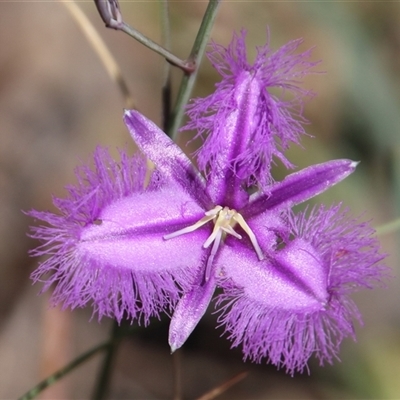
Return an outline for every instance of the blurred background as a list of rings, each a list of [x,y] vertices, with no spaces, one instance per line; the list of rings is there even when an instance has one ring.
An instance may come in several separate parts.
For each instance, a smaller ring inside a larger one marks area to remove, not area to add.
[[[64,196],[64,186],[74,182],[73,168],[82,161],[89,160],[96,145],[134,148],[122,121],[123,99],[76,23],[60,2],[0,2],[0,399],[16,398],[84,351],[106,339],[111,326],[110,320],[91,320],[91,309],[63,312],[48,307],[48,295],[37,296],[41,284],[32,287],[29,276],[39,260],[28,258],[27,251],[36,245],[26,234],[33,221],[22,212],[30,209],[53,210],[51,195]],[[291,39],[304,38],[303,50],[314,46],[313,59],[322,61],[318,69],[327,73],[308,76],[303,86],[319,94],[306,104],[305,114],[311,123],[306,128],[313,137],[303,141],[305,149],[291,148],[291,159],[300,167],[335,158],[350,158],[362,161],[356,173],[317,199],[328,204],[342,201],[377,227],[400,217],[400,2],[241,2],[231,1],[222,3],[211,37],[220,44],[229,44],[233,30],[248,29],[248,46],[251,57],[256,45],[264,45],[266,38],[266,26],[270,27],[272,47],[278,48]],[[343,343],[340,358],[333,366],[319,367],[313,359],[310,363],[311,373],[297,374],[293,378],[271,366],[242,363],[240,350],[229,350],[229,343],[215,327],[215,317],[210,313],[201,322],[181,352],[179,359],[184,399],[196,398],[242,371],[249,371],[248,377],[218,398],[225,399],[400,399],[400,382],[399,231],[380,238],[394,277],[386,288],[356,294],[355,299],[363,314],[365,327],[357,327],[358,343],[348,340]],[[117,356],[111,390],[111,399],[167,399],[173,396],[173,362],[167,343],[168,318],[123,340]],[[80,6],[96,27],[118,61],[140,111],[160,125],[164,59],[122,33],[105,28],[91,2],[79,2]],[[183,59],[188,55],[207,4],[200,1],[173,1],[170,5],[173,52]],[[90,397],[102,356],[97,356],[41,395],[42,399],[81,399]],[[121,2],[124,20],[157,42],[161,40],[160,8],[157,2]],[[219,76],[204,59],[194,95],[209,95]],[[183,73],[173,70],[174,94]]]

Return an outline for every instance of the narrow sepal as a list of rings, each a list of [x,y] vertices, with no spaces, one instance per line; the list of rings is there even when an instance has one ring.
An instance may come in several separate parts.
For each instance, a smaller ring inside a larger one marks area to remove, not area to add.
[[[211,200],[207,194],[205,181],[188,158],[176,144],[155,124],[135,110],[126,110],[124,116],[124,121],[133,139],[143,154],[151,160],[162,175],[164,180],[172,182],[181,187],[197,202],[203,207],[207,209],[213,208]]]
[[[285,208],[290,208],[318,195],[344,179],[354,171],[358,163],[350,160],[342,159],[344,160],[335,160],[320,164],[313,165],[302,170],[289,175],[282,181],[274,184],[265,192],[258,192],[250,198],[250,202],[242,211],[243,215],[248,218],[266,211]]]
[[[169,344],[172,352],[180,348],[185,342],[203,316],[207,309],[216,288],[215,280],[212,275],[209,280],[199,285],[194,285],[192,289],[183,295],[176,307],[170,324],[169,333]]]

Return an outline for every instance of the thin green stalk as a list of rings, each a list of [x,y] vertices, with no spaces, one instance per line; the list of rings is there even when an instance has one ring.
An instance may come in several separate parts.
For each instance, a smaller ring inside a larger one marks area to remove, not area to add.
[[[110,337],[110,345],[107,347],[100,373],[99,373],[92,398],[94,400],[101,400],[105,399],[108,395],[113,365],[120,340],[121,334],[120,336],[121,329],[117,321],[114,320]]]
[[[98,353],[114,345],[110,340],[96,346],[90,350],[82,354],[70,363],[47,378],[38,384],[33,388],[17,400],[29,400],[34,398],[38,395],[44,390],[55,383],[70,372],[80,365],[87,361],[93,356]]]
[[[170,115],[171,111],[171,63],[165,62],[163,74],[162,99],[162,126],[164,131],[166,131],[169,124]],[[170,34],[169,8],[168,4],[168,0],[158,0],[161,8],[162,39],[162,46],[170,51],[171,47]]]
[[[190,55],[188,59],[195,67],[195,71],[190,74],[185,74],[182,80],[178,94],[177,100],[173,112],[172,112],[170,124],[168,128],[167,133],[172,139],[176,141],[179,128],[182,122],[186,105],[188,103],[197,75],[202,57],[203,57],[216,16],[220,2],[220,0],[210,0],[202,21],[201,25],[196,38]]]

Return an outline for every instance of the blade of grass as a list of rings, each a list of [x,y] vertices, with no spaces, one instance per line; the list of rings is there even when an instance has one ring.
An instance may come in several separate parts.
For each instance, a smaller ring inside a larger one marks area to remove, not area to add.
[[[100,372],[97,377],[97,382],[94,387],[94,392],[92,398],[94,400],[102,400],[107,398],[108,393],[111,379],[112,369],[116,355],[117,350],[119,342],[121,341],[117,339],[121,336],[120,333],[121,329],[117,321],[114,320],[110,337],[110,345],[106,348],[106,352]]]
[[[384,235],[393,233],[399,230],[400,230],[400,218],[398,218],[398,219],[380,226],[377,229],[376,227],[376,232],[378,236],[382,236]]]
[[[75,20],[89,42],[90,44],[101,60],[112,81],[116,83],[124,99],[126,108],[130,109],[135,108],[134,101],[126,82],[113,56],[89,19],[74,1],[65,1],[59,0],[67,9]]]
[[[249,372],[245,371],[234,376],[228,380],[224,382],[215,388],[201,396],[196,400],[212,400],[227,390],[241,381],[247,377],[248,373]]]
[[[70,372],[82,364],[87,361],[96,354],[104,350],[113,345],[113,342],[107,341],[103,343],[98,345],[84,353],[75,359],[70,363],[47,378],[38,384],[33,388],[17,400],[29,400],[34,398],[38,395],[44,390],[58,381]]]

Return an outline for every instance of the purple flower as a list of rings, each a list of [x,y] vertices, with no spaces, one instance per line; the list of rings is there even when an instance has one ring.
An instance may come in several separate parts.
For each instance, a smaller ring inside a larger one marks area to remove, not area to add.
[[[172,314],[169,341],[172,351],[182,346],[208,308],[217,287],[216,306],[220,322],[233,346],[242,345],[245,358],[258,362],[264,359],[292,373],[305,367],[311,355],[315,354],[321,361],[333,362],[343,337],[354,336],[352,321],[361,317],[348,295],[359,288],[370,288],[380,281],[384,270],[378,244],[369,225],[350,218],[339,206],[314,208],[311,212],[294,214],[291,208],[328,189],[354,171],[356,163],[348,160],[336,160],[313,166],[287,176],[282,182],[273,182],[270,167],[274,155],[290,166],[283,153],[290,142],[296,142],[303,129],[290,114],[287,103],[278,100],[266,92],[265,87],[276,86],[302,93],[293,84],[293,79],[305,73],[294,73],[296,65],[310,67],[304,60],[308,52],[296,57],[290,54],[299,44],[295,41],[272,54],[268,46],[261,48],[253,66],[245,62],[244,33],[225,50],[215,45],[211,60],[220,55],[226,63],[213,62],[224,78],[213,96],[195,102],[189,113],[193,120],[187,126],[209,134],[196,156],[202,175],[182,151],[153,123],[136,111],[126,111],[124,119],[131,135],[144,156],[153,162],[155,169],[149,174],[145,159],[138,156],[130,158],[122,151],[120,163],[113,161],[106,150],[97,149],[94,156],[95,168],[83,167],[77,170],[78,185],[68,188],[68,199],[53,199],[62,215],[31,210],[30,215],[48,224],[33,228],[32,236],[45,242],[31,253],[36,256],[50,255],[32,275],[34,281],[44,280],[44,291],[54,284],[53,301],[75,309],[91,303],[99,317],[138,319],[147,324],[150,318],[166,311]]]
[[[353,334],[352,317],[360,317],[346,294],[360,287],[369,287],[381,276],[381,269],[373,265],[381,260],[372,231],[367,225],[348,220],[338,208],[314,210],[309,217],[291,214],[291,207],[315,196],[346,177],[354,170],[356,163],[346,160],[338,160],[316,165],[290,175],[283,180],[249,196],[235,176],[230,175],[230,182],[222,182],[216,187],[210,169],[208,182],[203,178],[180,149],[154,124],[136,111],[126,111],[125,121],[132,136],[139,148],[155,165],[156,169],[145,189],[146,166],[143,159],[137,157],[130,159],[122,152],[119,165],[111,160],[107,152],[98,149],[95,154],[95,171],[83,166],[78,171],[78,186],[69,188],[69,199],[54,199],[62,215],[32,211],[31,215],[52,225],[34,228],[34,236],[46,243],[34,251],[34,255],[51,255],[32,275],[35,281],[52,272],[45,280],[45,289],[56,282],[53,300],[73,308],[92,303],[99,316],[143,318],[146,324],[150,316],[157,316],[163,310],[173,311],[169,339],[172,350],[182,345],[207,309],[217,286],[224,292],[217,298],[217,309],[221,312],[220,321],[235,346],[242,343],[245,356],[258,362],[263,358],[291,372],[302,369],[313,352],[322,360],[331,361],[342,338]]]

